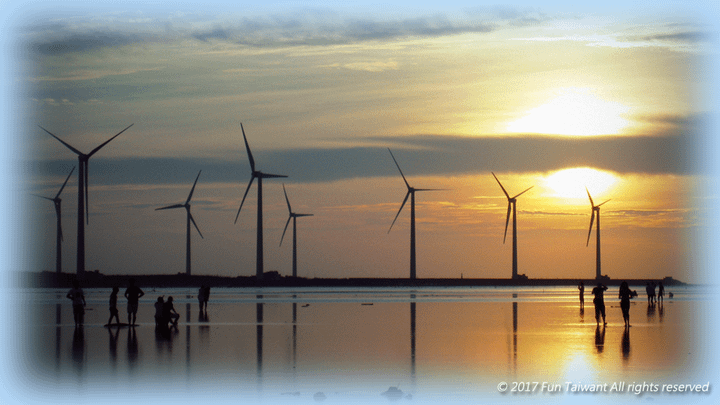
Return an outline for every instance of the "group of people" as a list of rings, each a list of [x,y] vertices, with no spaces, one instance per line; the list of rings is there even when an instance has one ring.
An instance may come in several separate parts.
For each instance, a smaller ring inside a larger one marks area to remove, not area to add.
[[[167,328],[169,322],[176,326],[180,316],[174,308],[173,297],[168,297],[166,301],[163,296],[159,296],[155,305],[155,316],[156,326],[163,326]],[[139,303],[139,299],[145,295],[144,291],[135,285],[135,279],[131,278],[128,286],[124,293],[125,298],[127,299],[128,325],[132,326],[136,326],[136,319]],[[72,301],[75,326],[81,326],[84,321],[84,316],[86,303],[84,293],[77,280],[73,280],[73,288],[67,293],[66,297]],[[109,305],[110,317],[106,326],[116,325],[120,325],[117,303],[119,289],[116,285],[112,290],[109,300]],[[198,297],[201,312],[206,311],[210,293],[210,288],[204,285],[199,288]],[[114,318],[115,324],[112,323]]]
[[[636,291],[630,289],[627,282],[624,281],[620,284],[618,297],[620,300],[620,306],[626,328],[631,326],[629,318],[630,300],[638,295]],[[609,288],[601,283],[598,283],[591,292],[594,296],[593,302],[595,309],[595,316],[597,324],[600,325],[600,318],[602,318],[603,325],[606,325],[606,316],[604,300],[604,292]],[[655,300],[655,284],[648,283],[646,288],[648,295],[648,304],[654,304]],[[581,281],[578,285],[581,308],[584,308],[584,283]],[[661,281],[659,284],[659,293],[658,300],[661,301],[664,294],[664,288]]]
[[[656,298],[656,286],[654,282],[648,282],[646,286],[646,290],[648,302],[649,305],[653,305],[657,302],[658,303],[662,303],[664,296],[664,287],[661,280],[658,285],[658,293]]]

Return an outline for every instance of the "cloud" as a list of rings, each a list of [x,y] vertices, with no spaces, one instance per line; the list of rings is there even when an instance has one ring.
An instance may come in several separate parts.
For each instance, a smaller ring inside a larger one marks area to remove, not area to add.
[[[692,136],[586,137],[581,138],[536,136],[476,137],[416,135],[364,139],[373,146],[360,146],[329,148],[283,149],[253,151],[258,169],[269,173],[289,175],[289,182],[330,182],[347,179],[392,176],[396,175],[396,169],[387,150],[390,145],[406,176],[449,176],[495,172],[546,172],[571,167],[591,167],[622,173],[659,174],[694,174],[700,169],[694,165],[698,139]],[[97,158],[92,162],[91,183],[95,185],[118,184],[148,184],[189,183],[196,172],[203,169],[203,182],[237,183],[243,187],[249,180],[250,170],[248,161],[244,156],[235,161],[201,158]],[[61,172],[74,163],[74,159],[69,159],[26,162],[25,170],[30,174],[51,175]]]
[[[71,24],[61,24],[50,20],[46,23],[35,21],[25,27],[29,48],[40,55],[58,55],[89,52],[109,48],[114,48],[147,42],[164,42],[190,39],[206,43],[220,41],[254,47],[318,46],[356,43],[370,41],[386,41],[414,37],[437,37],[467,33],[489,33],[503,28],[539,24],[546,20],[546,16],[534,11],[520,11],[506,6],[487,9],[471,9],[449,16],[441,13],[404,18],[400,17],[360,17],[341,14],[326,10],[302,10],[298,12],[263,16],[243,17],[232,13],[221,17],[213,15],[157,18],[149,18],[145,15],[127,15],[122,18],[110,16],[105,17],[91,16],[74,18]],[[102,21],[108,21],[104,27]]]

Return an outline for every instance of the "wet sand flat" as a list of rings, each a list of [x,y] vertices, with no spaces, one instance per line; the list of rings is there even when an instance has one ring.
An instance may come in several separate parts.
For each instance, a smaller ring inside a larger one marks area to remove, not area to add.
[[[398,387],[402,397],[415,403],[458,402],[487,399],[512,402],[524,395],[538,401],[579,398],[570,391],[594,388],[602,392],[581,394],[580,398],[600,401],[637,400],[629,384],[709,383],[704,351],[708,343],[700,319],[711,310],[708,298],[695,290],[680,291],[661,305],[649,306],[642,296],[631,305],[631,329],[624,328],[617,295],[611,288],[606,295],[607,326],[596,326],[592,300],[588,297],[583,311],[572,288],[543,288],[299,289],[219,289],[212,292],[207,314],[199,313],[195,289],[182,289],[147,291],[140,304],[137,327],[103,328],[109,315],[106,303],[109,290],[87,290],[88,304],[83,328],[75,328],[70,301],[64,298],[64,291],[36,290],[22,292],[29,314],[21,346],[25,395],[40,400],[61,393],[88,399],[109,392],[144,401],[159,391],[184,404],[211,393],[214,398],[268,403],[315,402],[314,395],[321,392],[328,403],[388,401],[388,387]],[[153,303],[159,295],[172,296],[181,315],[179,326],[166,334],[155,331]],[[642,398],[671,402],[678,397],[647,389]],[[119,299],[120,321],[126,322],[125,302]],[[605,393],[616,383],[621,392]],[[695,394],[701,400],[710,394]]]

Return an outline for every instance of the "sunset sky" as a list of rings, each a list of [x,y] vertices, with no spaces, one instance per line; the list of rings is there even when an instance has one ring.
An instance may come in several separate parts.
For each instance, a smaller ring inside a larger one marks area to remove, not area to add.
[[[497,4],[483,2],[403,3],[339,2],[256,2],[239,6],[210,2],[180,6],[95,5],[71,2],[61,11],[48,5],[17,9],[11,45],[11,89],[16,202],[23,212],[18,221],[22,236],[15,242],[26,270],[55,270],[55,213],[51,202],[30,195],[53,197],[77,162],[75,154],[44,132],[39,125],[86,153],[131,124],[129,129],[90,158],[89,223],[86,229],[86,268],[108,274],[174,274],[185,270],[185,214],[180,210],[154,211],[160,207],[184,202],[198,173],[202,169],[191,203],[193,216],[205,239],[192,232],[193,274],[247,276],[255,274],[256,184],[251,190],[235,225],[233,221],[251,174],[240,128],[242,122],[259,171],[288,175],[288,179],[264,179],[265,271],[291,272],[291,229],[278,247],[288,213],[282,189],[283,182],[295,212],[315,214],[298,220],[298,274],[307,277],[408,277],[410,209],[407,205],[388,234],[407,189],[387,149],[391,149],[411,186],[446,190],[417,193],[417,277],[509,278],[511,274],[511,237],[503,244],[507,199],[490,172],[494,172],[511,196],[534,187],[518,198],[518,272],[532,278],[592,278],[595,274],[595,231],[586,247],[591,210],[586,188],[601,206],[602,273],[614,278],[674,278],[695,283],[705,280],[704,240],[715,195],[706,188],[714,182],[709,124],[716,109],[713,98],[717,30],[703,3],[608,2],[599,7],[522,2]],[[63,192],[64,272],[76,271],[77,167]]]

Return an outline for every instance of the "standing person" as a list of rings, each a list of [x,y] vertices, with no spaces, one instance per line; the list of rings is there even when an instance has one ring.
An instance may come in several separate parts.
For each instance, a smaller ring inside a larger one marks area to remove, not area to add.
[[[79,280],[73,280],[73,288],[67,293],[66,297],[72,301],[75,326],[81,326],[83,322],[84,314],[84,308],[86,305],[86,303],[83,290],[79,286]]]
[[[116,286],[114,286],[111,293],[109,301],[109,305],[110,317],[107,323],[109,327],[113,318],[117,319],[116,320],[116,324],[119,324],[119,316],[117,308],[117,295],[120,289]]]
[[[210,292],[210,288],[209,286],[205,286],[204,292],[204,296],[203,307],[206,313],[207,309],[207,305],[209,300]]]
[[[584,289],[585,289],[583,281],[580,281],[578,287],[579,292],[579,296],[580,304],[581,308],[584,308]]]
[[[620,286],[619,293],[619,299],[621,300],[620,305],[624,320],[626,328],[631,326],[629,321],[629,317],[630,299],[632,298],[633,294],[629,288],[627,282],[623,281]]]
[[[166,326],[167,322],[163,323],[163,313],[164,301],[163,296],[159,296],[154,306],[156,311],[154,316],[156,324],[156,327],[164,325]]]
[[[658,288],[658,294],[657,299],[658,303],[662,303],[662,302],[664,299],[664,287],[661,280],[660,280]]]
[[[174,308],[173,301],[173,297],[169,296],[167,300],[163,305],[163,322],[170,322],[177,327],[178,320],[180,316]]]
[[[129,281],[129,285],[124,294],[128,301],[128,305],[127,309],[128,313],[128,324],[135,327],[137,309],[138,311],[139,299],[145,294],[139,287],[135,286],[135,279],[131,278]]]
[[[653,304],[652,303],[652,298],[653,292],[651,292],[652,288],[649,281],[648,283],[647,281],[646,288],[647,300],[649,305]]]
[[[205,293],[206,288],[205,285],[201,285],[201,286],[198,291],[198,297],[197,295],[199,306],[199,311],[201,312],[203,311],[203,307],[206,302]]]
[[[606,325],[606,317],[604,299],[604,291],[608,289],[607,287],[600,283],[598,283],[596,287],[591,291],[594,296],[593,303],[595,307],[595,315],[597,323],[599,326],[600,316],[602,316],[603,321],[603,325]]]
[[[654,282],[653,281],[650,285],[650,289],[651,303],[654,305],[656,301],[656,294],[655,290],[656,286]]]

